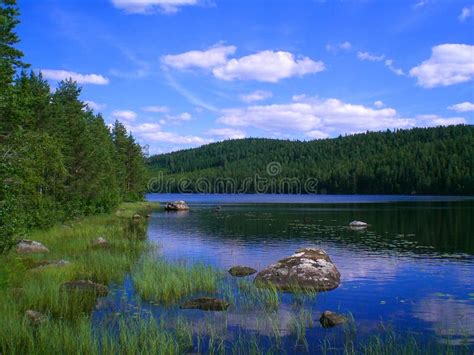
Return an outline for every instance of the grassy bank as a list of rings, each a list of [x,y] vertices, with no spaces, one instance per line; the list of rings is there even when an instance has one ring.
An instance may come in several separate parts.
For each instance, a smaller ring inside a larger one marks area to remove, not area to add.
[[[128,203],[121,205],[115,213],[94,216],[67,222],[47,230],[33,231],[28,238],[42,243],[49,249],[50,253],[32,254],[19,254],[15,251],[0,257],[0,353],[4,354],[87,353],[98,353],[100,349],[114,351],[114,347],[120,345],[120,341],[112,341],[93,336],[90,317],[96,300],[95,295],[80,293],[61,292],[61,284],[74,280],[87,280],[106,285],[112,282],[120,283],[147,247],[145,240],[146,232],[146,218],[132,219],[133,215],[138,213],[144,216],[158,205],[149,203]],[[34,310],[46,316],[40,326],[34,325],[25,315],[26,310]],[[170,336],[164,334],[158,335],[159,329],[149,324],[140,324],[156,335],[156,339],[163,339]],[[66,260],[69,264],[60,266],[53,265],[44,266],[46,261]],[[100,237],[107,239],[108,245],[100,247],[94,246],[93,242]],[[127,329],[127,338],[133,337],[133,332]]]

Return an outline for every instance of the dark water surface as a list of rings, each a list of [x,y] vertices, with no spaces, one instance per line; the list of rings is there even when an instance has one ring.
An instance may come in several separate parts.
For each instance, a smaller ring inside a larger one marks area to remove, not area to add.
[[[306,330],[308,345],[295,348],[295,336],[292,332],[295,315],[303,310],[296,308],[292,295],[284,294],[276,316],[281,334],[287,341],[284,345],[286,353],[315,352],[324,337],[339,334],[340,329],[325,330],[318,323],[319,316],[325,309],[352,314],[359,337],[375,334],[383,327],[404,334],[411,334],[440,342],[448,339],[453,344],[469,343],[474,350],[474,200],[469,198],[393,196],[361,196],[215,195],[187,195],[149,194],[147,200],[165,202],[180,199],[188,201],[192,210],[188,212],[155,212],[149,222],[149,239],[160,247],[161,255],[168,260],[205,263],[223,270],[235,265],[247,265],[259,270],[305,246],[316,246],[325,249],[341,273],[342,283],[337,289],[319,295],[302,306],[313,322]],[[230,329],[244,330],[259,337],[271,336],[271,328],[258,312],[246,312],[235,308],[221,314],[196,311],[172,311],[195,321],[206,320]],[[370,224],[369,229],[353,230],[347,226],[351,220],[361,220]],[[148,305],[156,315],[162,315],[169,311]],[[127,281],[124,289],[131,298],[133,294],[131,282]],[[213,208],[217,205],[223,206],[217,213]]]

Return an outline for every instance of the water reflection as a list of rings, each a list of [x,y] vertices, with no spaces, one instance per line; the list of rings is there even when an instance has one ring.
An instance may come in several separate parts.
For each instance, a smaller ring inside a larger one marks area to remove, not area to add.
[[[366,337],[379,331],[381,323],[398,331],[441,337],[447,336],[474,344],[474,299],[472,285],[474,278],[474,227],[472,217],[474,210],[472,201],[450,202],[355,204],[345,205],[227,205],[220,202],[221,208],[218,212],[214,208],[214,203],[205,199],[191,203],[191,211],[154,213],[149,224],[149,239],[160,247],[161,255],[170,260],[183,260],[188,263],[201,262],[226,270],[235,265],[246,265],[259,270],[305,246],[317,246],[326,250],[342,274],[341,286],[333,291],[319,294],[316,299],[299,304],[291,294],[283,294],[281,303],[276,311],[268,312],[257,308],[249,310],[239,304],[222,313],[208,313],[192,310],[180,311],[177,306],[166,308],[144,302],[142,306],[159,318],[185,317],[197,333],[213,332],[218,333],[236,329],[265,337],[274,336],[276,331],[283,338],[287,337],[294,350],[294,323],[299,320],[295,318],[304,313],[308,342],[316,347],[324,336],[341,334],[342,329],[324,330],[317,321],[322,311],[328,309],[352,314],[359,333]],[[132,314],[135,309],[133,288],[130,279],[118,296],[122,308],[132,304]],[[350,229],[348,223],[353,220],[360,220],[370,223],[370,227],[360,230]],[[235,292],[235,280],[229,277],[226,285]],[[237,332],[231,331],[225,337],[233,337]],[[105,313],[110,314],[118,311],[109,309]],[[215,329],[205,329],[211,323]]]

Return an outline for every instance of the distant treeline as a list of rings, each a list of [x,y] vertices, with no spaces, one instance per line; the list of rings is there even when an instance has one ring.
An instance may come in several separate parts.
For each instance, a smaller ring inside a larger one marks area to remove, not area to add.
[[[379,132],[370,132],[336,138],[302,142],[298,141],[253,138],[225,141],[191,149],[151,157],[148,161],[149,168],[156,181],[151,190],[175,192],[179,191],[208,192],[264,192],[293,193],[298,192],[342,194],[454,194],[472,195],[474,191],[474,127],[469,125],[454,126]],[[308,192],[303,184],[312,180],[312,188]],[[262,189],[262,181],[267,183],[267,189]],[[295,187],[298,180],[300,184],[300,191]]]
[[[33,72],[28,73],[23,69],[28,66],[21,61],[23,53],[13,47],[19,40],[13,30],[17,24],[18,13],[13,1],[0,0],[1,32],[0,37],[0,253],[14,237],[23,235],[29,228],[49,226],[53,223],[72,217],[109,211],[122,201],[141,200],[146,187],[144,158],[142,149],[121,123],[116,122],[111,131],[100,115],[95,115],[79,98],[81,89],[72,81],[62,81],[53,93],[47,82]],[[24,70],[17,76],[18,70]]]

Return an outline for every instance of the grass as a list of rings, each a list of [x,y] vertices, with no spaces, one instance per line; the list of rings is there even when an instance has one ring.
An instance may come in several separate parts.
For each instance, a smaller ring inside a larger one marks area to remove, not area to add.
[[[45,230],[34,231],[28,238],[42,243],[50,249],[49,253],[29,255],[19,255],[14,251],[0,258],[0,353],[6,354],[25,353],[35,354],[56,353],[96,353],[100,347],[92,333],[90,315],[97,299],[93,295],[63,292],[60,289],[62,283],[73,280],[86,279],[107,285],[111,282],[121,282],[147,247],[144,238],[146,230],[146,219],[132,220],[131,215],[138,213],[146,213],[158,205],[147,203],[128,203],[120,206],[119,213],[94,216],[76,220]],[[48,318],[40,327],[34,327],[24,315],[27,309],[39,311]],[[60,267],[51,266],[34,268],[47,260],[68,260],[70,264]],[[91,243],[99,237],[104,237],[110,244],[105,248],[94,248]]]
[[[150,253],[139,262],[132,272],[132,278],[137,291],[143,299],[157,303],[165,304],[169,304],[184,297],[198,292],[213,293],[217,291],[219,281],[222,279],[222,275],[210,267],[198,264],[190,266],[183,264],[171,264]]]

